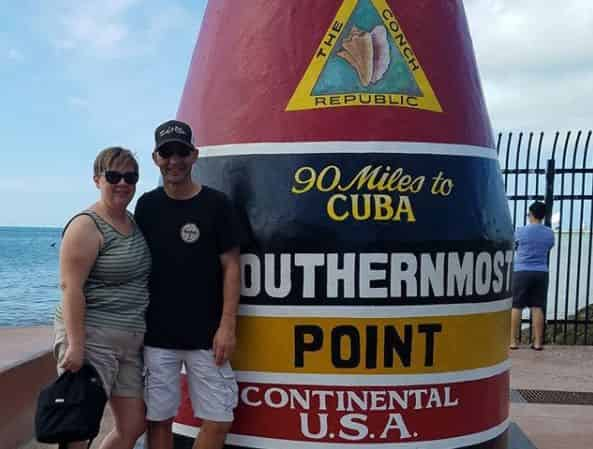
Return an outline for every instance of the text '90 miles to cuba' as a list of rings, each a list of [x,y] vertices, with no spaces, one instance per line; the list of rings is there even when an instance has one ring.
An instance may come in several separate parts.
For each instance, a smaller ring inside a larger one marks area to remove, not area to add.
[[[318,171],[310,166],[302,166],[295,171],[291,193],[295,195],[301,195],[311,191],[331,194],[327,200],[326,209],[327,216],[333,221],[342,222],[347,220],[364,221],[370,220],[383,222],[390,221],[416,222],[416,217],[412,203],[412,196],[423,191],[430,182],[430,194],[436,197],[449,197],[455,186],[453,180],[448,178],[440,171],[428,180],[426,176],[406,173],[403,168],[386,165],[367,165],[358,171],[355,175],[347,180],[339,166],[331,164],[324,167]],[[393,192],[400,195],[397,197],[392,196]]]

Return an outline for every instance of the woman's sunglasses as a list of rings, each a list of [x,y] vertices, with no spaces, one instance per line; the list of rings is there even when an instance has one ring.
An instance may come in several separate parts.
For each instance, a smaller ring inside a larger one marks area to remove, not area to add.
[[[138,172],[127,172],[123,173],[118,171],[109,170],[104,172],[104,175],[107,182],[114,185],[119,183],[123,178],[125,182],[130,185],[134,185],[138,182],[139,178]]]
[[[187,157],[191,154],[191,150],[188,147],[179,145],[180,146],[173,145],[169,145],[158,149],[157,152],[161,158],[168,159],[174,155],[183,158]]]

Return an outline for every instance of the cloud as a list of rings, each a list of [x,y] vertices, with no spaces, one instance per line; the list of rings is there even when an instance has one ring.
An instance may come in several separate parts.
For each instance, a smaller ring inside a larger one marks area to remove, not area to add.
[[[7,56],[9,60],[16,62],[20,62],[24,61],[24,57],[21,52],[16,49],[12,48],[8,50],[8,52]]]
[[[83,2],[68,0],[59,0],[53,2],[50,10],[43,13],[45,17],[49,17],[48,23],[51,41],[57,50],[77,50],[81,52],[109,58],[118,56],[119,50],[125,42],[129,35],[129,28],[127,15],[140,0],[90,0]]]
[[[127,141],[122,143],[137,149],[151,144],[143,139],[152,134],[152,127],[164,116],[169,117],[175,114],[190,60],[204,4],[188,11],[180,0],[111,0],[103,2],[88,0],[84,2],[69,0],[55,0],[53,9],[46,5],[36,18],[37,30],[42,30],[55,51],[48,54],[55,71],[51,73],[68,89],[61,101],[69,107],[67,113],[85,112],[77,115],[91,131],[101,136],[101,145],[126,136]]]
[[[102,54],[113,54],[128,34],[127,28],[124,24],[107,20],[103,20],[87,15],[79,14],[65,17],[61,20],[67,36],[59,41],[63,48],[82,48],[89,47],[93,50]]]
[[[593,111],[593,15],[590,0],[566,0],[561,3],[536,0],[467,0],[465,4],[483,85],[493,124],[496,129],[572,129],[591,126],[587,120]]]
[[[552,69],[562,71],[571,69],[593,61],[593,10],[589,0],[566,0],[561,3],[536,0],[468,0],[466,6],[477,54],[481,61],[481,66],[493,74],[503,76],[511,66],[514,70],[537,72],[541,71],[548,72]]]
[[[104,60],[128,59],[145,53],[165,37],[165,33],[190,25],[191,16],[185,9],[169,0],[151,0],[142,2],[138,0],[88,0],[84,2],[69,0],[56,0],[57,6],[43,14],[43,20],[49,30],[50,40],[56,50]]]
[[[82,109],[88,109],[89,105],[89,101],[80,97],[72,96],[67,98],[68,104],[69,104],[74,107]]]
[[[593,97],[593,71],[578,71],[559,74],[553,79],[535,78],[522,74],[507,80],[491,79],[486,78],[484,85],[490,111],[495,122],[495,126],[500,129],[512,129],[521,128],[550,130],[554,129],[578,129],[591,127],[591,115],[593,111],[591,104]]]
[[[157,43],[163,40],[167,33],[172,32],[177,29],[194,29],[196,26],[196,16],[180,6],[170,3],[167,8],[160,10],[155,14],[151,14],[147,19],[146,28],[146,36],[148,40]]]
[[[43,186],[42,191],[47,194],[53,194],[58,195],[66,193],[74,193],[83,190],[92,193],[94,188],[90,176],[86,177],[79,175],[70,174],[66,182],[64,176],[60,175],[40,175],[30,176],[20,174],[15,176],[5,175],[0,179],[0,197],[5,197],[5,195],[16,195],[21,193],[32,194],[40,191],[39,186]]]

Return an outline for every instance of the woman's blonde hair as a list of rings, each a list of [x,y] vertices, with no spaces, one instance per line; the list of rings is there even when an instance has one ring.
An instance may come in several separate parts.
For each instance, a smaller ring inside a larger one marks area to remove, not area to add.
[[[122,163],[131,162],[133,165],[136,172],[140,170],[136,159],[131,151],[120,147],[110,147],[101,151],[97,156],[94,162],[94,166],[93,167],[95,176],[99,176],[107,170],[113,167],[117,163]]]

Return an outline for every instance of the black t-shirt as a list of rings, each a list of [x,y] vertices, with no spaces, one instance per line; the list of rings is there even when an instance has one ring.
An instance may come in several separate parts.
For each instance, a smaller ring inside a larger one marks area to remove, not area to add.
[[[139,198],[135,211],[135,219],[146,239],[152,255],[152,271],[149,284],[150,298],[147,314],[147,332],[145,336],[145,345],[173,349],[209,349],[220,321],[223,303],[222,275],[220,255],[238,246],[239,240],[237,220],[231,202],[223,193],[203,185],[201,191],[191,199],[183,200],[171,199],[161,187],[146,193]]]

